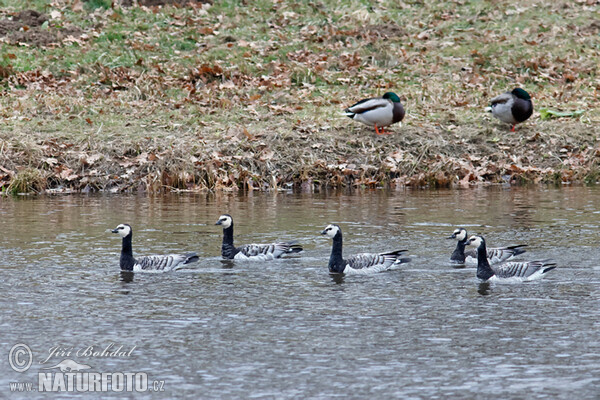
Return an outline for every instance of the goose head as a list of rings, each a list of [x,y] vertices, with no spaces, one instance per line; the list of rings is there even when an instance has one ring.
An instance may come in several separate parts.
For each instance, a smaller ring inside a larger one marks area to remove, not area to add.
[[[467,233],[466,229],[462,228],[457,228],[450,237],[447,238],[450,239],[456,239],[460,242],[466,240],[467,238]]]
[[[485,241],[483,237],[479,235],[474,235],[476,236],[472,236],[467,240],[466,245],[468,246],[472,246],[478,248],[483,245],[485,245]]]
[[[227,214],[223,214],[225,215],[221,215],[215,225],[220,225],[225,229],[226,229],[233,225],[233,220],[231,216]]]
[[[334,224],[329,224],[321,233],[321,234],[333,239],[338,233],[341,233],[341,230],[339,226]]]
[[[127,224],[119,224],[116,228],[111,231],[112,233],[116,233],[123,238],[124,238],[131,234],[132,230],[131,226]]]

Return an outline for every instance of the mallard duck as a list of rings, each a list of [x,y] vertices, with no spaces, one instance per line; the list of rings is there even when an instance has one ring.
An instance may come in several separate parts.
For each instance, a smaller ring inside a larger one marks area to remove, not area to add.
[[[477,254],[475,249],[465,251],[466,244],[468,237],[466,229],[458,227],[448,239],[457,239],[457,245],[450,259],[452,264],[461,265],[477,265]],[[512,246],[493,248],[487,248],[487,254],[488,262],[493,265],[506,261],[525,252],[523,248],[528,246],[526,245],[514,245]]]
[[[406,114],[398,96],[392,92],[387,92],[382,97],[365,99],[360,101],[344,110],[346,116],[355,120],[374,127],[377,134],[386,134],[384,128],[394,123],[402,121]]]
[[[530,95],[523,89],[517,88],[509,92],[504,93],[496,97],[491,100],[491,106],[486,109],[500,120],[511,125],[511,131],[515,132],[515,124],[523,122],[531,116],[533,112],[533,104]]]
[[[476,247],[477,251],[477,277],[482,280],[486,281],[491,280],[516,281],[529,281],[541,278],[550,271],[556,268],[556,263],[550,260],[528,261],[520,261],[506,262],[496,266],[490,266],[488,260],[485,239],[481,236],[472,236],[465,244]]]
[[[181,268],[185,265],[200,260],[196,253],[157,255],[146,256],[137,258],[133,258],[132,247],[132,229],[130,225],[126,224],[120,224],[110,232],[119,234],[122,238],[122,247],[120,259],[120,266],[123,271],[145,271],[149,272],[170,271]]]
[[[224,259],[232,259],[244,261],[266,261],[280,258],[283,254],[296,253],[301,252],[304,248],[294,242],[279,242],[268,244],[248,244],[237,247],[233,245],[233,228],[234,224],[231,215],[225,214],[220,216],[215,225],[221,225],[223,228],[223,237],[221,253]]]
[[[328,266],[331,273],[342,274],[371,274],[392,269],[403,263],[409,262],[411,258],[401,258],[401,255],[408,250],[400,250],[384,253],[363,253],[354,255],[346,259],[342,258],[342,233],[340,227],[334,224],[330,224],[320,233],[334,240],[333,241],[332,250]]]

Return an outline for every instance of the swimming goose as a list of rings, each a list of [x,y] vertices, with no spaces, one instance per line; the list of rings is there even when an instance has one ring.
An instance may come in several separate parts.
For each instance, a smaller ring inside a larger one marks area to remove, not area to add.
[[[475,266],[477,265],[477,253],[475,249],[465,251],[466,243],[468,238],[466,229],[458,227],[448,239],[455,239],[459,240],[450,260],[452,264],[463,265],[465,264]],[[497,264],[508,260],[518,255],[522,254],[527,250],[521,249],[528,245],[515,245],[506,247],[492,248],[487,249],[487,256],[489,264]]]
[[[222,257],[226,259],[261,261],[273,260],[280,257],[284,254],[301,252],[303,248],[293,242],[278,242],[270,244],[251,244],[243,245],[239,247],[235,247],[233,243],[233,220],[230,215],[225,214],[220,216],[216,224],[223,227]]]
[[[511,125],[511,131],[515,132],[515,124],[523,122],[531,116],[533,112],[533,106],[530,95],[525,90],[520,88],[517,88],[509,92],[504,93],[496,97],[491,100],[491,106],[487,108],[495,117],[502,121]]]
[[[406,250],[399,250],[391,252],[378,254],[372,253],[364,253],[353,255],[347,259],[343,259],[342,254],[342,233],[340,227],[334,224],[330,224],[320,233],[334,240],[333,241],[332,250],[328,265],[330,273],[341,273],[348,274],[352,273],[363,274],[369,274],[389,270],[403,263],[409,262],[411,258],[399,258]]]
[[[122,270],[129,271],[169,271],[181,268],[184,265],[198,261],[199,258],[196,253],[157,255],[146,256],[135,259],[132,252],[132,229],[130,225],[126,224],[120,224],[110,232],[119,234],[122,238],[122,247],[120,259],[120,266]]]
[[[404,118],[405,112],[398,96],[392,92],[388,92],[379,98],[375,98],[363,99],[344,110],[346,116],[369,126],[374,126],[375,130],[378,135],[385,134],[384,127],[388,126],[394,123],[399,122]]]
[[[540,278],[556,267],[556,263],[550,260],[512,262],[508,262],[495,266],[490,266],[488,261],[485,241],[482,236],[473,236],[467,240],[466,244],[477,248],[477,257],[478,261],[477,272],[477,277],[485,281],[492,280],[498,280],[529,281]]]

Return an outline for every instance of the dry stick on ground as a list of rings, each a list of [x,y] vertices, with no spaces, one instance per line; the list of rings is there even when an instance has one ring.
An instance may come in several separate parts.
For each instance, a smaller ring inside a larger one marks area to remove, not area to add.
[[[429,148],[429,145],[426,145],[425,149],[423,150],[415,162],[412,169],[409,174],[409,176],[413,175],[414,172],[418,166],[421,160]]]

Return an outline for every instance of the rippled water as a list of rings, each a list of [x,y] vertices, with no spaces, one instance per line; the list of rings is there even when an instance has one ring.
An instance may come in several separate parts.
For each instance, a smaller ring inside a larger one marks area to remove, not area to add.
[[[1,238],[0,347],[0,394],[32,399],[42,394],[10,394],[10,382],[33,382],[36,389],[38,372],[67,358],[90,366],[93,372],[146,372],[150,380],[164,381],[164,391],[155,397],[230,398],[442,398],[507,398],[598,399],[600,391],[600,189],[578,187],[557,189],[500,188],[444,191],[372,191],[347,194],[176,195],[154,198],[139,196],[79,196],[0,199]],[[455,269],[447,263],[456,242],[445,239],[457,225],[485,235],[489,245],[530,244],[525,258],[555,258],[560,266],[541,281],[522,284],[479,284],[473,268]],[[329,276],[326,266],[332,242],[318,234],[329,223],[339,223],[344,231],[344,254],[407,248],[414,260],[402,270],[367,276]],[[224,211],[234,215],[236,244],[297,238],[306,248],[300,255],[268,263],[235,264],[220,260],[221,229],[213,224]],[[164,274],[120,274],[118,263],[121,239],[106,231],[125,221],[134,227],[134,255],[157,254],[173,251],[197,251],[202,259],[185,270]],[[33,353],[33,365],[24,373],[13,372],[7,358],[12,345],[26,343]],[[110,345],[132,351],[129,357],[92,357],[76,355],[92,345],[98,351]],[[57,345],[64,350],[41,365]]]

